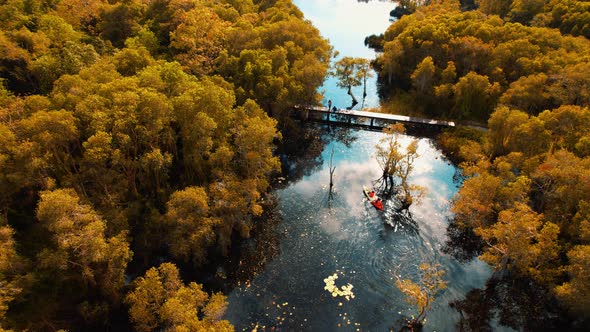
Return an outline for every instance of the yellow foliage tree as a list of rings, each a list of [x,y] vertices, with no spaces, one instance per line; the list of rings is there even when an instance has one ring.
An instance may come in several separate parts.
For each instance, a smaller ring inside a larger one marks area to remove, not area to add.
[[[525,204],[517,203],[514,208],[500,212],[497,223],[488,228],[476,228],[475,232],[483,238],[487,245],[481,258],[499,270],[513,269],[531,277],[542,283],[548,283],[554,280],[560,271],[556,268],[558,264],[559,246],[557,242],[557,237],[559,233],[559,227],[555,224],[543,221],[543,216],[534,212]]]
[[[168,235],[168,242],[172,255],[177,258],[187,261],[192,261],[195,265],[199,265],[205,261],[206,251],[210,245],[214,243],[216,236],[215,227],[221,223],[220,219],[209,216],[209,207],[208,196],[204,189],[199,187],[188,187],[172,194],[167,204],[167,211],[166,216]]]
[[[408,320],[408,326],[412,329],[421,327],[424,323],[426,315],[432,304],[438,292],[446,288],[447,282],[442,279],[446,271],[440,269],[439,265],[434,265],[423,263],[419,266],[421,277],[418,284],[409,279],[402,279],[396,274],[396,286],[405,296],[405,300],[409,305],[417,307],[417,315]]]
[[[158,267],[154,267],[148,270],[143,277],[136,278],[132,286],[133,290],[127,295],[126,300],[130,307],[129,312],[130,317],[137,331],[147,332],[161,329],[177,331],[214,331],[227,332],[234,331],[233,327],[228,321],[220,319],[227,305],[224,295],[214,294],[210,296],[202,290],[202,286],[193,282],[185,286],[180,278],[178,270],[173,263],[163,263]]]

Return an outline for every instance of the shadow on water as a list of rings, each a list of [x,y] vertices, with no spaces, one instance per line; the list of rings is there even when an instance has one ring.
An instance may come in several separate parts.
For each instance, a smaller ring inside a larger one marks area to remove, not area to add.
[[[588,322],[573,322],[567,318],[567,314],[559,305],[551,291],[533,282],[528,279],[506,273],[503,275],[490,278],[483,289],[472,289],[463,299],[452,302],[448,305],[460,313],[460,319],[456,326],[458,331],[492,331],[497,330],[499,326],[507,327],[520,331],[588,331]]]
[[[447,239],[442,249],[444,253],[449,255],[461,262],[468,262],[477,257],[483,253],[482,249],[484,244],[479,236],[477,236],[471,228],[462,227],[457,223],[450,220],[447,230]]]
[[[225,263],[217,267],[217,271],[213,277],[217,285],[214,289],[219,289],[226,293],[233,289],[242,285],[248,286],[251,280],[253,279],[265,270],[267,264],[280,255],[280,242],[285,236],[276,229],[282,220],[280,213],[276,213],[276,207],[278,203],[275,197],[269,196],[265,203],[264,213],[254,221],[254,226],[248,239],[236,239],[236,245],[234,250],[230,251],[230,255],[221,261]]]
[[[304,122],[291,125],[286,129],[288,132],[284,135],[285,139],[280,144],[276,152],[281,161],[283,178],[279,182],[275,183],[275,188],[284,188],[290,183],[295,182],[319,170],[324,163],[322,153],[329,142],[339,142],[348,147],[357,140],[354,129],[328,125],[320,126]]]
[[[280,159],[282,168],[282,173],[286,180],[276,183],[274,187],[283,187],[287,186],[289,182],[295,182],[302,178],[311,174],[322,166],[323,162],[322,152],[327,144],[327,140],[323,136],[323,132],[321,128],[309,126],[294,126],[287,128],[288,132],[284,134],[285,139],[280,144],[276,152]]]
[[[570,317],[565,309],[561,307],[550,289],[522,276],[505,271],[495,273],[486,283],[485,288],[477,288],[470,291],[461,299],[452,302],[448,305],[460,314],[460,319],[456,325],[457,331],[495,331],[500,327],[513,329],[519,331],[589,331],[590,321],[577,321]],[[483,253],[483,242],[472,230],[461,226],[451,220],[447,230],[447,240],[442,248],[443,252],[463,263],[468,263]]]

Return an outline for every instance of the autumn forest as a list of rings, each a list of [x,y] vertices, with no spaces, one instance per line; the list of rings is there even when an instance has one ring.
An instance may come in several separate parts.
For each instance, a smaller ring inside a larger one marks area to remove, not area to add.
[[[223,316],[228,303],[224,294],[206,289],[200,280],[184,280],[182,271],[197,271],[214,259],[225,258],[235,242],[250,237],[253,227],[268,208],[272,181],[281,175],[281,163],[275,151],[288,138],[297,140],[302,131],[288,114],[294,105],[321,105],[319,89],[329,72],[334,49],[290,0],[44,0],[1,0],[0,5],[0,325],[0,330],[81,331],[131,330],[234,331],[234,327]],[[451,120],[470,125],[443,132],[436,140],[449,159],[460,167],[464,182],[452,204],[452,229],[475,239],[477,255],[497,271],[526,278],[548,292],[578,328],[590,319],[590,1],[550,0],[399,1],[399,17],[382,36],[372,36],[370,46],[382,51],[371,64],[377,73],[384,112]]]

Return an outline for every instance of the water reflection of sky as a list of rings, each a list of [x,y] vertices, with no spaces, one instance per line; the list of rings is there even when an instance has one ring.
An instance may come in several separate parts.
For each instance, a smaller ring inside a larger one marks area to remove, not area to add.
[[[389,13],[396,5],[389,1],[370,1],[366,3],[348,0],[295,0],[293,1],[305,14],[305,18],[311,21],[315,27],[319,29],[324,37],[327,38],[337,51],[342,55],[355,57],[374,58],[374,51],[364,47],[364,40],[366,36],[373,34],[380,34],[384,32],[390,24],[389,19]]]
[[[376,132],[352,131],[356,138],[349,147],[333,139],[323,150],[324,164],[311,174],[274,193],[279,199],[278,213],[282,216],[282,221],[275,231],[282,236],[279,253],[247,287],[239,287],[229,294],[229,307],[226,317],[239,329],[247,329],[257,325],[289,331],[332,331],[342,328],[346,331],[387,331],[401,316],[411,314],[395,284],[393,273],[416,280],[421,262],[440,263],[447,272],[450,287],[439,295],[428,318],[427,330],[454,330],[454,324],[459,319],[458,313],[448,306],[448,302],[462,297],[472,288],[483,286],[491,271],[479,260],[468,264],[460,264],[440,251],[445,241],[449,201],[457,189],[453,179],[455,168],[446,161],[428,139],[420,139],[415,171],[411,182],[427,186],[429,190],[423,200],[412,206],[413,220],[405,219],[386,208],[385,213],[377,211],[369,204],[362,193],[362,187],[380,177],[380,169],[375,158],[375,146],[384,134]],[[337,286],[352,284],[355,298],[348,301],[342,298],[333,298],[324,288],[323,280],[334,273],[338,274]],[[329,176],[329,159],[334,148],[334,199],[328,202]],[[411,138],[406,136],[403,141],[406,145]]]
[[[437,297],[424,330],[453,331],[460,315],[447,304],[461,298],[471,289],[483,286],[490,274],[489,268],[478,259],[463,265],[441,252],[445,239],[450,200],[457,189],[453,179],[455,168],[446,162],[428,139],[421,139],[412,182],[428,188],[425,198],[411,207],[413,219],[403,218],[386,207],[385,213],[376,211],[363,196],[361,187],[380,177],[380,169],[374,157],[375,147],[383,133],[363,131],[354,131],[356,138],[349,147],[331,138],[323,153],[324,164],[307,176],[274,193],[280,199],[276,212],[283,218],[274,231],[280,239],[278,254],[269,257],[258,257],[264,267],[252,280],[235,288],[228,296],[229,307],[225,316],[239,330],[251,330],[257,326],[260,331],[388,331],[403,316],[412,314],[395,284],[394,273],[417,281],[419,264],[423,262],[440,263],[445,268],[449,287]],[[373,58],[374,52],[364,47],[364,39],[367,35],[384,33],[389,24],[389,12],[395,5],[388,1],[359,2],[355,0],[293,0],[342,56]],[[324,279],[335,273],[339,276],[337,286],[352,284],[355,298],[348,301],[342,298],[333,298],[324,288]],[[324,104],[330,98],[335,106],[343,108],[350,104],[350,98],[343,89],[337,88],[334,78],[329,78],[321,89],[325,96]],[[334,200],[328,201],[330,153],[334,147]],[[375,82],[373,78],[368,87],[367,107],[379,106]],[[361,102],[363,88],[356,88],[355,94]]]
[[[389,1],[379,1],[359,2],[352,0],[295,0],[294,2],[305,14],[306,19],[310,20],[315,27],[319,29],[324,37],[328,39],[340,56],[361,57],[371,59],[376,55],[372,50],[364,46],[364,38],[372,34],[382,34],[390,24],[389,13],[396,5]],[[336,80],[332,77],[328,77],[320,89],[324,96],[324,106],[328,100],[332,100],[333,104],[339,108],[345,108],[351,104],[351,98],[347,95],[345,90],[336,86]],[[365,107],[375,107],[380,106],[376,88],[376,75],[367,82],[367,98],[365,102]],[[361,86],[352,90],[359,102],[355,109],[361,108],[363,90]]]

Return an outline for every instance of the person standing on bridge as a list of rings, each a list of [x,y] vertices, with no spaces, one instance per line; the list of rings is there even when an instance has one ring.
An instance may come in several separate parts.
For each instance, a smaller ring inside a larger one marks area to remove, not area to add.
[[[330,100],[332,99],[328,100],[328,111],[331,111],[332,101]]]

